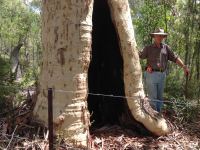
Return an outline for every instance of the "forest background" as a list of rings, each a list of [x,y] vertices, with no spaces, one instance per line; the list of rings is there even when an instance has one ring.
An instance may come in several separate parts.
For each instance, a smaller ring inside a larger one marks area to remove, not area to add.
[[[152,40],[148,33],[152,32],[156,27],[163,27],[169,34],[165,42],[170,45],[173,51],[181,57],[191,70],[189,76],[185,77],[183,70],[172,63],[170,63],[167,77],[165,93],[165,99],[169,101],[165,106],[168,109],[173,109],[179,116],[178,118],[180,122],[189,121],[195,117],[194,112],[197,111],[200,103],[200,0],[129,0],[131,9],[133,25],[134,25],[136,41],[138,46],[138,51],[142,49],[145,45],[151,44]],[[24,100],[24,92],[28,90],[33,91],[37,84],[41,61],[42,54],[41,31],[41,1],[37,0],[0,0],[0,115],[16,107]],[[141,61],[144,70],[145,62]]]

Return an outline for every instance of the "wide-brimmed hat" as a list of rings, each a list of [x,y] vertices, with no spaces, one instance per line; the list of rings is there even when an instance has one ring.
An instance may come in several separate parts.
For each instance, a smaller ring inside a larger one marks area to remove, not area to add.
[[[164,32],[164,29],[160,28],[158,28],[153,31],[155,32],[150,33],[150,36],[153,37],[155,35],[161,35],[165,37],[167,37],[168,34]]]

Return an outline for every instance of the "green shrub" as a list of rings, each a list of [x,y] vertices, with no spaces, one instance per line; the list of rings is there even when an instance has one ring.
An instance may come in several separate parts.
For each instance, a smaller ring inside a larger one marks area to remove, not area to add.
[[[183,97],[181,98],[172,98],[170,99],[171,103],[167,103],[169,104],[165,105],[165,108],[163,109],[167,109],[168,112],[172,112],[170,113],[173,114],[174,119],[180,124],[188,123],[194,121],[198,115],[200,110],[199,111],[200,105],[197,100],[188,100]]]
[[[9,61],[8,59],[4,59],[0,57],[0,113],[4,113],[5,112],[9,109],[12,109],[13,106],[12,103],[13,98],[17,92],[19,88],[19,86],[13,81],[12,76],[10,70],[10,66]]]

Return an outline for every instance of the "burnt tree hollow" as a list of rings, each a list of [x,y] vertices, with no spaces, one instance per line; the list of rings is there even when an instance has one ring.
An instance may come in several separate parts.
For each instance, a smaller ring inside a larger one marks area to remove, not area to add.
[[[119,41],[117,33],[111,19],[111,15],[108,4],[106,0],[94,0],[93,17],[92,45],[92,57],[88,72],[88,83],[89,93],[90,93],[119,96],[125,96],[124,90],[123,71],[123,60],[120,51]],[[109,125],[120,124],[120,117],[124,110],[125,99],[117,97],[105,96],[88,94],[88,108],[90,112],[91,116],[90,120],[92,123],[92,127],[100,127],[104,125]]]

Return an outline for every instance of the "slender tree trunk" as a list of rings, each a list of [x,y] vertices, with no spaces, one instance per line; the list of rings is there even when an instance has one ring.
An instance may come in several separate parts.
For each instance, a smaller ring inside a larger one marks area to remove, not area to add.
[[[19,54],[20,50],[23,45],[20,41],[19,44],[15,46],[13,50],[12,49],[10,57],[11,67],[11,71],[14,76],[15,80],[17,76],[18,71],[19,72],[22,72],[20,71],[19,60]]]
[[[191,23],[189,22],[191,22],[190,18],[190,14],[191,0],[189,0],[188,3],[187,14],[188,14],[185,19],[185,21],[187,25],[185,28],[184,32],[185,44],[185,54],[184,58],[185,56],[184,60],[185,64],[188,64],[189,60],[189,47],[190,33],[190,29],[189,27]],[[186,97],[187,99],[188,95],[188,84],[189,82],[188,77],[187,75],[184,89],[185,98]]]
[[[164,7],[165,19],[165,31],[168,32],[168,29],[167,22],[168,24],[167,19],[167,11],[166,4],[165,0],[164,0],[163,4],[164,2]]]

